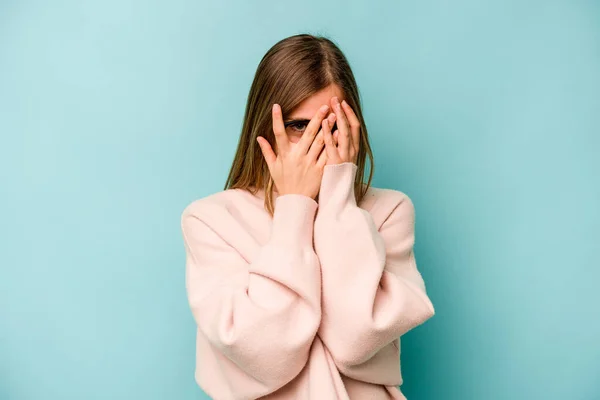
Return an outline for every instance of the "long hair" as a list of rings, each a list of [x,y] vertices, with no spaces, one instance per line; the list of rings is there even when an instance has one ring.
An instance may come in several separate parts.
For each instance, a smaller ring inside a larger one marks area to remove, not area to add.
[[[361,201],[371,185],[374,169],[373,156],[368,137],[367,128],[362,114],[359,91],[353,74],[346,57],[334,42],[326,37],[307,34],[298,34],[281,40],[271,47],[260,61],[249,92],[242,129],[234,159],[224,189],[244,189],[255,195],[259,189],[264,189],[265,197],[265,208],[272,216],[274,212],[273,192],[274,184],[267,165],[256,138],[262,135],[275,150],[276,142],[272,127],[272,105],[277,102],[281,107],[284,120],[302,101],[332,84],[339,86],[347,103],[352,107],[360,122],[360,145],[356,163],[358,168],[354,185],[354,192],[357,203]],[[363,180],[367,155],[370,161],[369,177],[366,185]]]

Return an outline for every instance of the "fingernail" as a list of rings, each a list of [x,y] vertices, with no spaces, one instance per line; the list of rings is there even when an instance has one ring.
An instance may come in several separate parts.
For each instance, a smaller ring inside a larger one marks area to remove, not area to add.
[[[324,113],[324,112],[328,111],[329,107],[328,105],[323,105],[320,109],[320,111]]]
[[[344,100],[343,99],[342,103],[345,107],[346,106],[348,105],[346,101]]]
[[[272,107],[272,110],[274,111],[278,110],[277,109],[278,104],[276,103],[274,103]]]

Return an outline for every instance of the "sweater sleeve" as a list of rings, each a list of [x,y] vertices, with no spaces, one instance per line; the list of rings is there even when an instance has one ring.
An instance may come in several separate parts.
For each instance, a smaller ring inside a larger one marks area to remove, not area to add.
[[[314,226],[315,250],[320,260],[322,273],[322,320],[318,333],[342,372],[349,375],[360,364],[366,363],[382,349],[411,329],[421,324],[434,315],[434,308],[426,293],[423,280],[416,267],[413,249],[414,239],[414,205],[408,197],[400,191],[391,213],[378,230],[370,213],[357,205],[353,189],[357,166],[351,162],[338,164],[326,166],[319,195],[319,209]]]
[[[258,250],[254,259],[248,262],[216,232],[231,228],[222,226],[216,231],[204,221],[202,215],[212,210],[193,211],[186,209],[182,215],[181,222],[186,254],[186,285],[189,304],[198,328],[212,346],[232,362],[222,364],[223,372],[238,387],[246,387],[250,393],[258,397],[272,392],[283,386],[299,374],[305,365],[320,322],[320,266],[312,243],[314,219],[318,205],[314,199],[301,195],[290,194],[277,197],[269,241]]]

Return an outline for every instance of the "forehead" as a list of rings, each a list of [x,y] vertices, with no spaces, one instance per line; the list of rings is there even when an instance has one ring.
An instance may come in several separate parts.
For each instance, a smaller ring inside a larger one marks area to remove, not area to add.
[[[314,94],[302,102],[293,110],[289,113],[288,119],[312,119],[317,111],[322,105],[326,104],[331,107],[331,103],[330,101],[333,96],[337,96],[340,102],[344,100],[343,93],[340,87],[333,84]]]

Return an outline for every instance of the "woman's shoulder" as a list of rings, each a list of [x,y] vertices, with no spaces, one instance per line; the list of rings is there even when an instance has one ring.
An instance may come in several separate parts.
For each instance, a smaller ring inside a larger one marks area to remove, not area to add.
[[[247,190],[236,188],[224,190],[210,194],[192,201],[185,206],[181,214],[182,219],[191,216],[202,220],[209,219],[214,219],[217,217],[231,216],[233,214],[239,214],[245,211],[249,211],[263,204],[262,200]]]
[[[212,193],[202,197],[193,200],[185,206],[182,212],[182,216],[189,215],[200,216],[203,214],[227,209],[229,205],[238,201],[240,197],[239,189],[227,189],[221,191]]]
[[[404,202],[412,204],[412,200],[407,193],[400,190],[388,188],[370,186],[366,192],[361,204],[369,205],[373,206],[375,205],[379,206],[383,205],[392,206],[396,206]]]
[[[208,246],[217,246],[217,242],[224,243],[248,257],[252,257],[253,252],[256,248],[255,243],[263,243],[268,236],[268,215],[264,208],[263,200],[258,196],[253,195],[250,191],[243,189],[227,189],[191,201],[184,209],[181,214],[181,229],[185,237],[194,238],[199,242],[214,241]]]
[[[393,214],[402,213],[414,219],[415,210],[413,201],[406,192],[395,189],[370,186],[364,196],[360,204],[360,207],[370,212],[376,221],[378,220],[382,223],[386,220]]]

